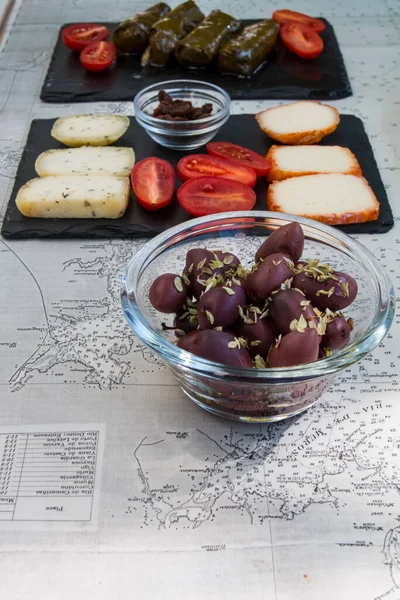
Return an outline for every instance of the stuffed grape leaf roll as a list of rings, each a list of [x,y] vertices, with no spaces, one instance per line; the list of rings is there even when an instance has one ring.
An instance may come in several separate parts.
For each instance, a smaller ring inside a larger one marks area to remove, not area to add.
[[[169,61],[173,53],[178,42],[190,32],[203,20],[204,16],[196,4],[193,0],[188,0],[171,11],[162,19],[154,24],[151,30],[149,38],[149,45],[142,57],[143,66],[149,62],[159,66],[165,66]]]
[[[266,19],[244,28],[242,32],[237,36],[227,41],[222,47],[219,53],[218,62],[218,68],[221,73],[231,73],[244,76],[249,76],[264,62],[275,45],[278,35],[280,26],[278,22],[272,19]]]
[[[229,15],[219,10],[213,10],[196,28],[178,43],[175,51],[176,57],[179,63],[185,66],[192,67],[203,67],[209,64],[218,54],[220,48],[228,38],[241,30],[242,23]]]
[[[152,27],[155,23],[164,17],[171,9],[164,1],[154,5],[119,24],[114,30],[112,34],[112,40],[115,45],[118,52],[122,54],[127,54],[143,52],[147,47],[149,35]]]

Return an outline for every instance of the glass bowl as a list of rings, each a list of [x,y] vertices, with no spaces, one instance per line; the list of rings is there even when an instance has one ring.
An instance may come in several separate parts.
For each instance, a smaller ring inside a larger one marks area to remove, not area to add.
[[[145,88],[134,97],[134,111],[136,120],[158,144],[176,150],[192,150],[209,142],[216,134],[221,127],[229,118],[231,101],[229,96],[221,87],[205,82],[193,80],[172,80],[158,83]],[[192,121],[167,121],[153,117],[152,113],[159,103],[158,94],[160,90],[164,90],[175,99],[187,100],[192,102],[194,106],[201,106],[206,103],[212,103],[213,111],[209,117]]]
[[[394,293],[392,284],[375,257],[362,245],[337,229],[310,220],[280,213],[257,211],[223,213],[191,220],[168,230],[147,243],[128,264],[122,282],[122,306],[126,319],[137,336],[169,366],[185,394],[201,407],[214,414],[235,420],[251,422],[267,422],[280,420],[302,412],[314,404],[331,384],[336,375],[369,354],[382,340],[390,328],[394,315]],[[349,344],[329,357],[310,364],[292,367],[269,369],[235,368],[200,358],[179,348],[173,342],[175,333],[162,330],[162,322],[172,326],[173,316],[159,313],[151,306],[148,298],[150,285],[156,277],[165,272],[182,273],[188,249],[199,247],[227,250],[236,254],[244,266],[249,267],[254,263],[254,255],[264,239],[278,227],[294,220],[301,224],[305,235],[304,258],[317,258],[354,277],[358,283],[358,296],[344,313],[355,321]]]

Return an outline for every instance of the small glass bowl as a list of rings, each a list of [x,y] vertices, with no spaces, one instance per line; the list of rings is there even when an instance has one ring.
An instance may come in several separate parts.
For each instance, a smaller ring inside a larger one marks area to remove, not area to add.
[[[302,412],[314,404],[330,385],[337,374],[365,357],[380,343],[390,328],[394,315],[394,291],[390,281],[377,260],[364,246],[338,230],[326,225],[291,215],[271,212],[251,211],[240,213],[222,213],[192,220],[170,229],[151,240],[134,257],[127,266],[122,283],[122,306],[127,321],[138,337],[167,363],[183,391],[196,403],[209,412],[231,419],[250,422],[266,422],[280,420]],[[329,357],[306,365],[271,369],[235,368],[206,360],[185,351],[175,345],[173,331],[162,331],[161,322],[172,325],[173,315],[159,314],[149,303],[149,288],[156,277],[165,272],[182,273],[187,251],[192,248],[203,247],[214,249],[225,249],[237,255],[245,267],[253,265],[256,251],[264,239],[280,226],[293,221],[301,223],[305,236],[304,257],[317,258],[354,277],[358,284],[358,297],[344,313],[355,321],[349,344]]]
[[[145,88],[134,97],[134,110],[136,120],[158,144],[176,150],[192,150],[209,142],[216,134],[221,127],[229,118],[231,101],[229,96],[221,87],[205,82],[193,80],[173,80],[158,83]],[[212,103],[213,111],[209,117],[192,121],[167,121],[153,117],[152,113],[159,103],[158,94],[160,90],[164,90],[175,99],[187,100],[192,102],[194,106],[199,107],[206,103]]]

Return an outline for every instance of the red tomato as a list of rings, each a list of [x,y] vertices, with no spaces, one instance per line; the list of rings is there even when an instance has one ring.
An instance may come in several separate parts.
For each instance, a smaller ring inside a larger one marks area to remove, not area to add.
[[[320,55],[323,49],[323,42],[319,34],[309,27],[301,23],[289,22],[280,26],[280,35],[286,47],[295,54],[305,59],[313,59]]]
[[[194,216],[202,216],[210,214],[231,211],[243,211],[250,210],[254,205],[256,201],[256,194],[251,188],[241,182],[217,177],[199,177],[186,181],[179,189],[177,195],[180,205],[189,213]]]
[[[170,203],[175,187],[175,173],[173,167],[166,161],[156,157],[150,157],[140,161],[133,167],[131,175],[131,181],[134,192],[140,204],[145,208],[152,211],[160,209],[166,206]]]
[[[105,40],[109,34],[108,28],[102,25],[87,23],[82,24],[77,24],[71,25],[65,28],[62,33],[62,38],[65,45],[70,49],[76,51],[81,51],[92,42]]]
[[[204,154],[193,154],[182,158],[178,163],[177,168],[179,177],[183,182],[189,179],[207,176],[219,177],[241,182],[252,187],[256,184],[256,173],[251,169],[243,165],[235,163],[225,158],[221,158]]]
[[[112,63],[115,57],[115,47],[113,43],[104,41],[96,42],[86,47],[80,54],[80,62],[87,70],[96,72],[101,71],[109,67]]]
[[[272,18],[277,21],[281,24],[291,21],[299,22],[308,26],[312,28],[315,32],[320,33],[324,30],[326,26],[322,20],[308,16],[308,15],[287,9],[278,10],[273,13]]]
[[[211,142],[206,146],[207,151],[210,155],[228,159],[236,164],[242,165],[250,168],[255,171],[256,175],[259,176],[266,175],[269,171],[271,167],[271,163],[263,157],[255,152],[249,149],[233,143],[216,141],[218,142]]]

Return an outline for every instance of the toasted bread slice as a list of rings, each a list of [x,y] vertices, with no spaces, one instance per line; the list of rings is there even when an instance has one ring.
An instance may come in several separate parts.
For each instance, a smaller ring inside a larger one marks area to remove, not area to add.
[[[283,180],[288,178],[321,173],[341,173],[361,176],[362,172],[359,164],[353,153],[347,148],[336,146],[317,146],[313,145],[291,146],[282,146],[272,145],[265,157],[271,162],[272,166],[267,176],[269,182]]]
[[[128,177],[118,177],[111,175],[69,175],[67,176],[48,176],[31,180],[21,187],[16,198],[16,206],[24,216],[40,218],[102,218],[115,219],[121,217],[124,213],[129,203],[130,183]]]
[[[333,132],[338,126],[340,119],[340,115],[336,109],[317,101],[304,100],[268,109],[256,114],[256,118],[261,129],[273,139],[282,143],[290,145],[311,144],[319,142],[327,135]]]
[[[298,215],[309,218],[332,225],[354,223],[359,223],[376,220],[379,215],[379,203],[365,178],[347,174],[318,174],[291,178],[273,183],[269,187],[267,193],[268,210]]]

